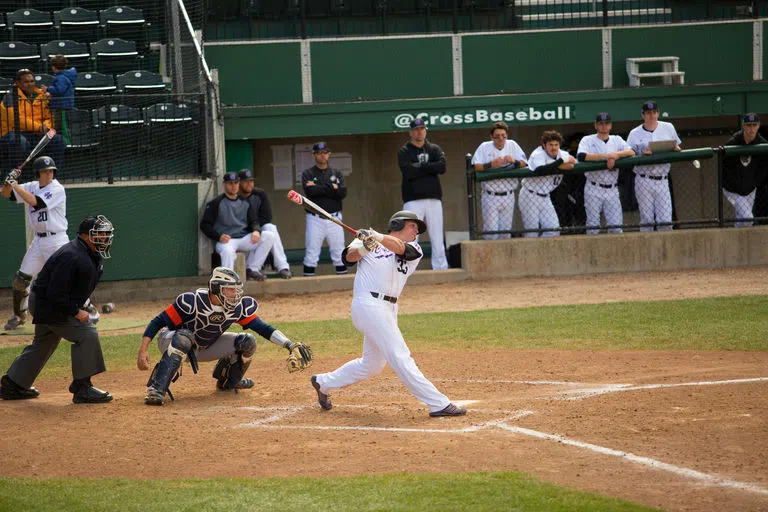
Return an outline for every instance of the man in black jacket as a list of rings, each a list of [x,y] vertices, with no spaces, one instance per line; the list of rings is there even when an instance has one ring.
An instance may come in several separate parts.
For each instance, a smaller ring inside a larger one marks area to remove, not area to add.
[[[88,217],[79,225],[77,237],[57,250],[47,261],[33,284],[30,299],[30,308],[34,318],[35,330],[34,339],[15,360],[0,381],[0,396],[6,400],[35,398],[40,394],[32,385],[42,369],[57,347],[62,338],[73,343],[71,353],[73,381],[68,390],[73,393],[73,403],[105,403],[112,400],[112,395],[93,386],[90,378],[106,370],[95,321],[85,308],[103,273],[103,259],[109,258],[114,232],[112,223],[103,216]]]
[[[402,175],[402,187],[403,209],[414,212],[427,224],[431,248],[431,261],[432,269],[439,270],[448,268],[444,244],[442,197],[442,191],[438,175],[446,173],[446,159],[441,147],[426,140],[426,124],[421,118],[411,120],[409,134],[410,140],[403,145],[398,153],[398,162]]]
[[[755,204],[756,188],[766,180],[766,159],[760,155],[728,156],[724,160],[723,187],[723,194],[735,210],[735,227],[747,227],[752,226],[753,208]],[[742,130],[736,133],[727,141],[725,145],[752,145],[768,142],[759,134],[760,122],[756,113],[745,114],[742,120]]]
[[[237,252],[246,252],[246,279],[251,280],[262,281],[266,278],[260,271],[270,252],[274,242],[274,234],[269,231],[262,232],[257,215],[248,202],[238,195],[240,176],[234,172],[226,172],[223,177],[224,193],[214,199],[207,204],[200,226],[201,231],[216,243],[215,250],[221,257],[221,266],[233,270]]]

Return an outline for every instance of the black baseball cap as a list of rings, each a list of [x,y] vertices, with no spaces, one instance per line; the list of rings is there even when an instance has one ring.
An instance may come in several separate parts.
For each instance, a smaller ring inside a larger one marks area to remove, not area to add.
[[[80,234],[89,234],[90,232],[99,222],[98,216],[88,216],[79,225],[77,233]]]
[[[223,181],[224,183],[231,182],[236,182],[240,180],[238,173],[232,172],[226,172],[223,176]]]
[[[315,144],[314,144],[312,149],[313,153],[331,152],[329,151],[331,151],[326,142],[319,142]]]
[[[600,112],[602,113],[598,113],[595,119],[595,122],[603,122],[612,121],[611,115],[606,112]]]
[[[760,122],[759,117],[756,113],[748,113],[743,116],[742,123],[745,124],[756,124]]]
[[[423,119],[419,118],[414,118],[414,119],[410,121],[409,125],[410,129],[418,128],[422,127],[426,129],[426,123]]]
[[[240,181],[250,180],[254,180],[254,177],[253,172],[249,169],[244,169],[246,168],[239,170],[238,176]]]
[[[648,101],[644,103],[643,104],[641,110],[643,112],[651,111],[655,110],[658,111],[658,105],[656,102],[652,101]]]

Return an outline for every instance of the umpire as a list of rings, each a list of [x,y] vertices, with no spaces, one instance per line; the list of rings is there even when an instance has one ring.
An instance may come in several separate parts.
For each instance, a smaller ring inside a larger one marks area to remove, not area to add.
[[[113,225],[105,216],[100,216],[84,218],[79,227],[77,237],[57,250],[47,261],[33,284],[30,299],[30,306],[35,326],[34,339],[15,360],[0,381],[0,396],[7,400],[36,398],[40,394],[32,385],[49,358],[53,354],[62,338],[72,342],[71,357],[73,381],[68,390],[73,393],[73,403],[104,403],[113,400],[112,395],[93,386],[90,377],[106,370],[97,330],[87,310],[83,309],[99,281],[103,271],[102,260],[110,257],[109,251],[114,235]]]

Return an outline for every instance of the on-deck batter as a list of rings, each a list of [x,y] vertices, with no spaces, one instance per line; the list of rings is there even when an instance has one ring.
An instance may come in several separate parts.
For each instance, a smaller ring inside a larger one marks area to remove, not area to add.
[[[430,416],[457,416],[466,414],[466,409],[456,406],[423,375],[413,359],[397,324],[398,298],[408,278],[415,270],[423,255],[415,237],[427,229],[426,224],[413,212],[403,210],[394,214],[388,224],[388,235],[381,234],[371,229],[360,230],[357,238],[343,251],[343,259],[348,266],[360,262],[355,278],[351,312],[354,325],[364,336],[362,357],[349,362],[332,372],[312,376],[311,382],[318,395],[318,401],[323,409],[330,410],[332,405],[328,395],[333,391],[376,375],[388,364],[411,393],[429,407]]]
[[[64,187],[54,178],[57,168],[53,159],[47,156],[40,156],[33,163],[33,170],[38,181],[32,181],[19,185],[15,179],[6,179],[2,188],[2,196],[28,206],[27,210],[28,224],[35,235],[13,280],[13,308],[14,312],[5,325],[4,330],[14,330],[26,322],[30,283],[40,271],[47,260],[58,249],[69,241],[66,233],[68,226],[66,216],[66,195]]]

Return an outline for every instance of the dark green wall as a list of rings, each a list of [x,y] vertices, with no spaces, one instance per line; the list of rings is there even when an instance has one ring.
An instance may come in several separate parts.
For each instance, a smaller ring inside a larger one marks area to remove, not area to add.
[[[450,37],[414,39],[415,38],[317,42],[311,44],[313,97],[314,102],[346,101],[416,97],[448,96],[453,94],[453,78]]]
[[[227,141],[225,150],[226,156],[226,170],[236,172],[243,168],[253,169],[253,145],[251,140],[235,140],[231,141]]]
[[[26,213],[25,206],[0,197],[0,217],[3,221],[3,239],[0,245],[0,259],[2,271],[0,275],[0,287],[10,287],[15,273],[19,268],[26,249],[25,219]]]
[[[239,104],[244,105],[302,103],[302,90],[299,43],[272,43],[264,44],[206,46],[205,52],[210,68],[219,68],[219,76],[221,100],[223,104]]]
[[[565,90],[592,89],[602,88],[601,30],[592,31],[549,32],[472,36],[466,36],[462,40],[464,94],[489,94]]]
[[[751,81],[753,64],[752,49],[752,39],[753,35],[751,23],[722,23],[724,24],[684,25],[669,27],[618,29],[612,30],[612,41],[613,83],[614,87],[627,87],[629,83],[625,63],[626,57],[680,56],[679,69],[685,72],[685,84]]]

